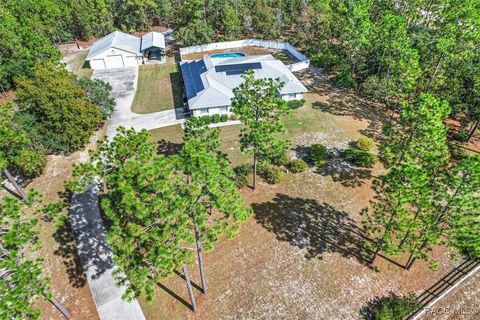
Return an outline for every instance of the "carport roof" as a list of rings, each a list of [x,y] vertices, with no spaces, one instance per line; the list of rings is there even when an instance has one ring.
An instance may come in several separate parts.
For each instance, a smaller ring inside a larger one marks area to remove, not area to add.
[[[98,54],[111,47],[126,51],[132,53],[139,55],[140,54],[141,40],[140,38],[118,31],[114,31],[116,32],[111,33],[105,37],[96,41],[91,47],[87,56],[86,60],[89,60]]]
[[[163,34],[162,33],[154,32],[150,32],[142,36],[141,43],[141,51],[143,51],[149,48],[153,47],[165,49],[165,39]]]

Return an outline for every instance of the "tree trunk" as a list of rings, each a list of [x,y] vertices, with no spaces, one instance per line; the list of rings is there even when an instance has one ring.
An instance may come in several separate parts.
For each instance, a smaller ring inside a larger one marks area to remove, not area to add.
[[[22,188],[17,182],[7,169],[4,169],[4,173],[7,178],[12,184],[18,193],[20,197],[24,200],[27,198],[26,194]]]
[[[431,80],[430,81],[428,86],[427,89],[431,89],[429,88],[432,86],[433,82],[435,82],[438,75],[438,71],[439,71],[441,63],[442,63],[444,56],[444,55],[442,52],[438,61]]]
[[[257,189],[256,188],[256,183],[257,167],[257,157],[254,153],[254,157],[253,172],[253,190]]]
[[[65,318],[69,320],[73,318],[72,317],[68,310],[61,302],[56,299],[52,297],[49,301],[65,316]]]
[[[200,233],[198,229],[198,227],[195,223],[195,240],[197,253],[198,257],[200,273],[202,288],[204,294],[208,293],[207,292],[206,278],[204,269],[203,256],[202,248],[200,240]]]
[[[468,137],[467,138],[466,142],[470,142],[470,141],[473,136],[475,132],[478,128],[480,124],[480,119],[478,120],[477,121],[474,126],[469,133]]]
[[[415,263],[416,259],[417,258],[413,257],[413,254],[411,254],[407,263],[406,269],[409,270],[410,270],[414,263]]]
[[[183,273],[185,280],[188,292],[191,300],[191,304],[193,312],[196,312],[197,310],[196,302],[195,299],[190,279],[186,265],[183,265],[182,268]]]

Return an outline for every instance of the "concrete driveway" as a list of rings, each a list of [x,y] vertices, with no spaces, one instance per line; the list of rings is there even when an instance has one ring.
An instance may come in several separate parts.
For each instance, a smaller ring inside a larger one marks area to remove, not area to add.
[[[110,83],[112,87],[112,95],[116,101],[116,106],[109,120],[106,133],[108,138],[112,138],[116,133],[118,127],[122,126],[128,128],[133,128],[138,131],[142,129],[151,130],[157,128],[168,126],[181,123],[185,121],[185,115],[182,108],[169,110],[148,114],[139,114],[132,112],[131,108],[136,92],[139,67],[129,67],[127,68],[120,68],[96,70],[93,72],[92,79],[99,79]]]

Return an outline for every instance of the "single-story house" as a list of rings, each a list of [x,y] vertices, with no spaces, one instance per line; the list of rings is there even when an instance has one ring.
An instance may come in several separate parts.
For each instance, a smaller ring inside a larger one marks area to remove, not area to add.
[[[141,38],[118,31],[115,31],[93,43],[88,53],[86,60],[89,61],[91,69],[97,69],[120,68],[139,65],[149,59],[153,59],[160,60],[165,53],[165,41],[163,33],[154,32],[150,32],[144,35]]]
[[[285,84],[278,94],[285,100],[303,99],[304,93],[308,91],[305,87],[282,62],[271,55],[247,56],[240,54],[224,53],[226,54],[215,54],[199,60],[185,61],[180,64],[188,106],[193,116],[199,116],[216,114],[231,113],[231,100],[234,96],[233,89],[239,86],[244,80],[241,75],[247,70],[253,70],[255,78],[266,78],[279,79]]]

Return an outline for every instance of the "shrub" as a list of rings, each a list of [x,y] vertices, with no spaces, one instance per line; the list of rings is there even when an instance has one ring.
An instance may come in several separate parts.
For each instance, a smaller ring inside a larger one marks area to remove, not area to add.
[[[326,147],[324,145],[318,144],[314,144],[309,147],[308,152],[308,158],[310,162],[316,166],[322,166],[328,161],[330,157]]]
[[[351,163],[357,166],[362,167],[372,167],[376,160],[376,157],[372,154],[366,151],[353,147],[354,148],[350,148],[345,151],[345,159]]]
[[[305,100],[303,99],[299,100],[291,100],[287,102],[287,104],[290,109],[296,109],[301,107],[305,104]]]
[[[356,82],[351,76],[349,67],[345,67],[344,69],[335,76],[335,81],[337,85],[343,88],[352,88],[356,87],[357,83]]]
[[[226,114],[221,114],[220,119],[221,122],[227,122],[228,120],[228,115]]]
[[[418,304],[415,299],[413,295],[412,296],[402,297],[392,296],[384,298],[378,302],[371,310],[371,319],[376,320],[402,320],[406,316],[417,308]]]
[[[289,162],[288,165],[289,170],[293,173],[299,173],[304,172],[308,167],[304,160],[298,159],[294,159]]]
[[[252,166],[249,164],[244,164],[234,168],[233,170],[235,174],[234,181],[238,189],[239,188],[245,188],[248,184],[248,177],[252,172]]]
[[[231,114],[230,116],[230,120],[234,120],[232,121],[237,120],[239,119],[239,116],[235,114]]]
[[[356,148],[367,152],[371,150],[373,146],[373,142],[371,139],[367,138],[360,138],[355,142],[355,146]]]
[[[263,178],[263,180],[269,184],[276,184],[280,183],[283,179],[284,175],[284,173],[281,168],[268,163],[260,163],[257,171],[259,175]]]
[[[202,119],[204,125],[207,125],[211,123],[211,117],[207,115],[199,117]]]
[[[219,114],[214,114],[211,119],[213,123],[219,123],[221,119]]]

